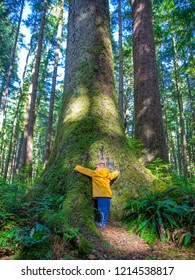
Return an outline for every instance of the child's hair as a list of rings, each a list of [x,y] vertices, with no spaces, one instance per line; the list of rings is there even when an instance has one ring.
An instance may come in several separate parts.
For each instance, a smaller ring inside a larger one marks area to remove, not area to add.
[[[100,162],[95,165],[97,166],[101,166],[103,169],[105,167],[105,163],[104,162]]]

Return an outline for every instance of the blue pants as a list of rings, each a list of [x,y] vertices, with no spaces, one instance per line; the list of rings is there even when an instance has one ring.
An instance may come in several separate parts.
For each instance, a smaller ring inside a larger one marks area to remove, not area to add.
[[[110,206],[110,198],[104,197],[101,197],[97,198],[97,204],[100,215],[100,220],[98,224],[99,224],[103,227],[105,227],[107,223],[109,214]]]

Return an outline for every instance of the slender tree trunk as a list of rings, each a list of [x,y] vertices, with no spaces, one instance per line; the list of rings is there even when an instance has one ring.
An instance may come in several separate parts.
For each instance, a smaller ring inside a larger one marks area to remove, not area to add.
[[[122,40],[122,34],[123,36],[122,29],[122,13],[121,0],[118,0],[118,15],[119,33],[119,42],[118,40],[119,48],[119,111],[122,122],[124,125],[124,104],[123,106],[124,100],[124,90],[123,73],[123,57]]]
[[[3,93],[5,84],[6,80],[5,82],[5,77],[3,77],[2,80],[0,94],[0,109],[2,106],[2,101]]]
[[[24,132],[22,131],[20,138],[19,145],[16,156],[16,162],[15,166],[13,170],[13,175],[18,172],[21,168],[20,167],[21,162],[20,161],[22,157],[22,149],[24,138]]]
[[[135,137],[141,139],[144,145],[142,160],[143,163],[150,162],[156,158],[160,158],[167,163],[167,151],[165,137],[163,129],[162,112],[160,101],[160,97],[158,79],[158,74],[155,55],[154,37],[153,33],[151,0],[132,0],[133,18],[133,50],[134,72],[134,86],[135,96],[134,100],[135,112]]]
[[[195,111],[193,99],[191,87],[189,77],[187,74],[187,78],[188,92],[189,98],[191,111],[192,123],[192,129],[195,133]]]
[[[45,69],[44,69],[42,73],[40,73],[40,79],[44,85],[46,82],[48,71],[47,71],[49,63],[49,62],[51,55],[52,46],[51,44],[48,48],[48,50],[46,54],[44,55],[46,55],[46,59],[44,59],[43,64]],[[44,88],[40,88],[39,93],[38,91],[38,96],[36,98],[35,106],[35,110],[34,123],[36,123],[36,119],[39,111],[39,107],[43,96]]]
[[[11,183],[13,178],[15,167],[16,169],[16,160],[17,150],[19,138],[20,129],[18,124],[18,127],[16,129],[16,133],[15,142],[13,148],[13,154],[11,162],[10,174],[9,178],[9,182]]]
[[[17,105],[16,113],[14,118],[12,130],[11,135],[10,142],[9,146],[8,153],[5,165],[4,176],[4,180],[8,179],[7,178],[8,172],[10,161],[12,150],[13,145],[15,141],[14,139],[15,135],[16,126],[17,122],[17,118],[19,109],[19,101],[18,103],[18,107]]]
[[[128,80],[125,83],[126,87],[125,85],[124,92],[125,92],[124,97],[124,126],[126,135],[127,137],[131,136],[129,134],[130,123],[129,125],[129,118],[131,113],[130,110],[130,100],[132,97],[130,95],[130,79],[126,79]],[[133,137],[132,134],[131,137]]]
[[[1,140],[0,155],[0,162],[1,174],[3,173],[4,167],[5,150],[5,148],[6,134],[4,128],[1,134],[2,142]]]
[[[182,164],[184,177],[187,178],[188,173],[187,168],[187,157],[186,144],[185,127],[184,122],[183,103],[182,95],[180,91],[180,86],[178,68],[178,64],[176,56],[176,47],[174,39],[173,40],[174,58],[174,72],[175,78],[176,96],[178,105],[179,115],[180,133],[181,140],[182,158]]]
[[[178,125],[176,129],[177,145],[177,152],[178,168],[179,174],[182,175],[182,158],[181,151],[180,136],[178,127]]]
[[[3,96],[3,101],[0,114],[0,133],[2,130],[3,120],[6,107],[7,100],[8,96],[8,92],[9,90],[11,77],[13,69],[15,58],[16,49],[18,40],[19,33],[22,17],[24,5],[25,0],[22,1],[22,2],[20,14],[17,30],[13,50],[11,61],[9,68],[8,73],[6,84],[5,91],[4,89]]]
[[[24,69],[20,86],[19,95],[19,97],[17,106],[16,111],[14,118],[11,135],[9,147],[8,153],[5,166],[4,175],[4,179],[6,180],[7,178],[7,174],[9,167],[12,150],[12,148],[14,140],[15,133],[18,117],[20,105],[23,98],[23,89],[24,81],[26,74],[28,63],[28,61],[30,56],[32,44],[32,39],[31,37],[31,41],[29,50],[27,55]]]
[[[74,171],[74,167],[78,164],[94,169],[96,163],[103,160],[110,170],[119,169],[122,175],[112,184],[113,196],[111,214],[111,218],[116,220],[121,218],[123,208],[129,198],[136,194],[136,189],[152,180],[151,173],[145,169],[132,153],[131,149],[129,148],[125,133],[118,110],[114,84],[113,62],[110,35],[109,8],[109,2],[106,0],[69,0],[69,13],[67,46],[66,67],[65,86],[55,139],[49,159],[40,183],[42,183],[42,191],[39,183],[39,189],[43,194],[46,189],[48,192],[61,194],[65,197],[62,211],[63,215],[62,230],[67,222],[78,229],[81,236],[79,243],[80,248],[84,248],[83,240],[89,240],[84,244],[91,246],[89,242],[93,240],[94,235],[97,237],[97,230],[95,226],[94,219],[93,206],[91,200],[91,181],[86,177]]]
[[[61,7],[61,11],[58,25],[57,36],[56,51],[55,49],[54,66],[53,71],[52,86],[50,100],[49,118],[48,120],[46,137],[46,141],[44,159],[44,166],[45,166],[48,160],[50,152],[51,146],[52,129],[53,119],[53,115],[55,96],[56,86],[57,74],[59,57],[60,47],[61,42],[62,28],[64,13],[64,0],[62,0]]]
[[[174,135],[171,134],[170,139],[170,151],[169,149],[170,153],[169,157],[170,159],[170,164],[171,162],[174,167],[175,168],[173,169],[178,171],[179,170],[178,165],[177,153],[175,149],[176,143],[175,144],[176,139],[175,139]]]
[[[28,167],[28,177],[31,178],[32,176],[32,164],[33,142],[34,125],[35,119],[35,110],[36,96],[38,81],[39,70],[40,66],[41,54],[43,38],[45,22],[45,20],[47,9],[48,4],[47,0],[44,0],[44,4],[43,8],[39,34],[37,48],[35,63],[32,74],[32,79],[31,84],[29,90],[29,101],[27,110],[26,115],[26,124],[24,134],[24,138],[22,152],[22,160],[21,164],[22,168],[27,167]]]
[[[191,118],[190,127],[192,132],[191,135],[192,137],[190,138],[194,139],[195,137],[195,111],[194,102],[192,94],[192,93],[189,77],[187,74],[187,78],[188,92],[189,97],[191,112]],[[192,155],[190,155],[192,162],[195,162],[195,146],[193,142],[190,145],[190,154]]]

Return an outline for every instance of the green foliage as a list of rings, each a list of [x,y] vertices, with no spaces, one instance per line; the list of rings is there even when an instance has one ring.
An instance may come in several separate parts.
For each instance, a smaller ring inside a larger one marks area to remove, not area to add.
[[[165,181],[170,181],[170,180],[172,177],[170,173],[170,164],[164,163],[163,162],[160,158],[158,158],[149,163],[147,163],[146,167],[152,171],[153,175],[154,175],[160,179],[163,179]]]
[[[141,140],[133,138],[128,138],[128,142],[129,146],[133,151],[135,155],[139,158],[141,155],[141,151],[143,147],[143,143],[142,145]]]
[[[4,252],[9,253],[14,251],[18,244],[17,239],[16,229],[18,228],[18,223],[19,222],[11,220],[14,219],[8,214],[0,213],[0,255]]]
[[[78,229],[72,227],[65,222],[65,214],[62,210],[64,196],[57,194],[40,194],[39,188],[34,188],[33,194],[25,189],[25,184],[19,179],[10,184],[6,183],[1,180],[0,195],[0,249],[0,254],[13,254],[21,249],[26,252],[26,256],[21,256],[21,258],[31,258],[39,259],[44,258],[43,254],[49,254],[52,259],[52,255],[50,247],[55,236],[59,236],[63,242],[68,244],[72,240],[78,235]],[[37,256],[40,247],[44,253]]]
[[[162,192],[158,191],[153,192],[144,190],[142,191],[145,196],[141,198],[135,199],[130,200],[124,210],[124,215],[123,222],[127,225],[127,229],[130,229],[141,237],[145,239],[149,243],[154,243],[156,238],[158,238],[164,242],[171,240],[171,239],[179,244],[183,244],[186,245],[194,241],[195,237],[195,197],[194,193],[184,194],[179,186],[174,186]],[[180,199],[177,202],[177,197]],[[178,197],[178,193],[180,194]]]
[[[51,236],[49,235],[51,234],[49,229],[43,225],[39,223],[36,223],[34,227],[30,228],[29,227],[21,228],[20,228],[15,232],[16,238],[17,236],[16,241],[17,241],[27,247],[30,247],[36,244],[41,243],[46,239]]]

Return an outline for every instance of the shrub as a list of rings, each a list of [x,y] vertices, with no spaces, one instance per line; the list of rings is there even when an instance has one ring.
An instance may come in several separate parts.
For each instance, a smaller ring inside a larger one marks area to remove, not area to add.
[[[174,186],[162,192],[158,192],[156,191],[153,193],[143,190],[145,197],[130,200],[124,210],[124,214],[123,223],[127,225],[127,229],[130,229],[141,237],[142,237],[150,244],[154,243],[155,239],[158,238],[163,242],[167,241],[171,239],[176,240],[178,244],[182,244],[186,245],[193,241],[195,236],[194,224],[195,218],[195,214],[194,203],[192,202],[195,197],[187,196],[181,192],[178,186]],[[177,193],[180,192],[180,203],[175,199],[173,193]]]
[[[65,243],[68,243],[78,236],[78,230],[71,227],[71,226],[64,223],[64,213],[62,209],[64,198],[61,194],[55,193],[56,194],[41,193],[39,188],[33,188],[33,192],[27,192],[26,187],[24,182],[19,179],[10,184],[7,183],[0,179],[0,255],[12,255],[21,249],[24,249],[29,257],[38,258],[43,257],[43,254],[36,256],[36,249],[41,248],[40,250],[47,254],[48,249],[48,259],[51,254],[51,248],[54,237],[59,236],[60,240]]]

